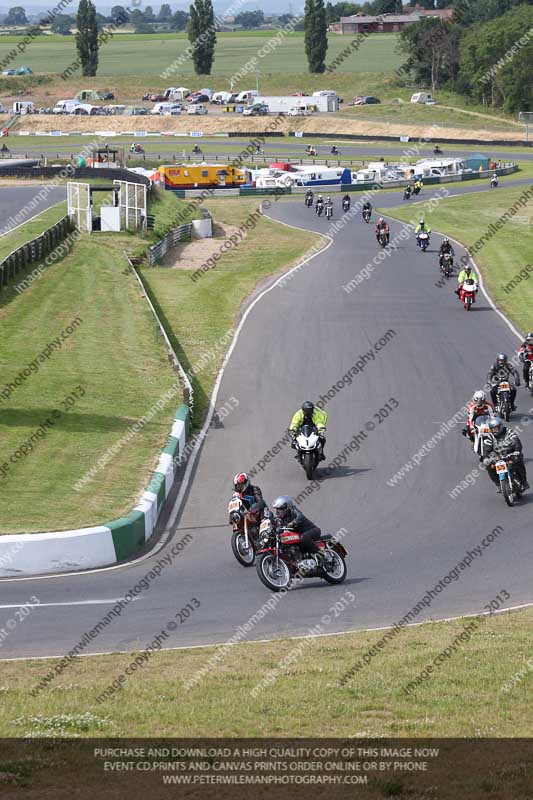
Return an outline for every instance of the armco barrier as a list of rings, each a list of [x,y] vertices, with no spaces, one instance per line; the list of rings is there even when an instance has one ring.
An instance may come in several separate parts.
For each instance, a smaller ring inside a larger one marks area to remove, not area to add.
[[[12,279],[28,266],[41,260],[51,253],[66,237],[73,227],[67,215],[51,227],[32,240],[12,251],[0,264],[0,291],[8,285]]]
[[[176,413],[170,435],[149,484],[134,509],[125,517],[97,526],[68,531],[28,534],[17,534],[0,536],[0,577],[19,576],[77,571],[106,566],[117,563],[132,556],[142,548],[152,535],[166,499],[174,484],[190,426],[190,414],[188,406],[182,404]]]
[[[192,223],[188,223],[172,229],[159,241],[148,249],[147,254],[148,264],[153,265],[162,259],[169,249],[181,241],[190,240],[192,233]]]

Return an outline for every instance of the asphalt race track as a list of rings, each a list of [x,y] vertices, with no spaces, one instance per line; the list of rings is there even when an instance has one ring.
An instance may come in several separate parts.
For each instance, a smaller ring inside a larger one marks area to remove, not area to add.
[[[66,199],[66,189],[60,186],[48,188],[46,197],[38,199],[38,205],[17,221],[8,222],[10,217],[14,217],[24,209],[39,193],[43,187],[36,185],[21,187],[12,186],[0,188],[0,218],[2,222],[0,226],[0,234],[6,233],[18,225],[23,224],[52,206]]]
[[[503,589],[510,595],[506,608],[532,602],[530,566],[533,555],[531,528],[532,492],[510,510],[483,472],[471,488],[452,499],[449,493],[477,466],[458,424],[402,479],[392,486],[387,482],[468,400],[482,383],[497,351],[515,352],[519,340],[480,292],[472,313],[466,313],[452,292],[456,280],[438,288],[437,252],[440,239],[434,236],[427,254],[417,251],[412,233],[350,293],[342,288],[379,254],[372,225],[366,225],[357,214],[337,233],[331,246],[262,297],[248,315],[222,379],[215,406],[237,400],[239,406],[209,431],[194,468],[183,508],[168,542],[156,554],[136,563],[91,573],[34,579],[8,579],[0,582],[0,626],[35,594],[41,603],[10,635],[2,658],[66,654],[130,589],[188,533],[194,538],[149,586],[83,652],[125,651],[143,647],[194,597],[202,604],[189,620],[168,635],[167,648],[225,642],[271,597],[253,569],[242,568],[232,556],[226,510],[235,472],[253,467],[285,434],[291,415],[304,399],[324,396],[359,361],[358,373],[328,400],[327,460],[318,471],[319,480],[300,508],[325,531],[347,530],[344,539],[348,552],[348,580],[338,588],[312,579],[291,592],[244,637],[255,640],[306,634],[348,589],[357,600],[323,628],[324,634],[394,624],[484,539],[486,544],[466,569],[450,580],[416,621],[480,612]],[[297,497],[307,486],[305,475],[286,446],[257,475],[267,501],[284,492]],[[322,232],[329,226],[299,201],[272,203],[269,215],[288,224]],[[325,476],[324,472],[356,434],[360,445]],[[515,425],[533,404],[523,388],[518,393],[519,413],[512,416]],[[398,204],[397,193],[379,196],[380,207]],[[533,450],[533,432],[526,429],[523,438],[526,455]],[[391,222],[391,241],[403,226]],[[340,219],[340,202],[336,198],[334,221]],[[486,537],[499,525],[502,529],[487,543]],[[425,190],[421,199],[426,202],[432,194]],[[392,406],[387,417],[379,411]]]

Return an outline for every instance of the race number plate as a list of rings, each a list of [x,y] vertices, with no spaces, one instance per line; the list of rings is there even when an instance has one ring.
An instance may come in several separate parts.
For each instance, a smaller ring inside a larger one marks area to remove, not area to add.
[[[496,462],[496,465],[495,465],[497,473],[503,473],[507,472],[507,466],[506,462],[502,461]]]
[[[239,511],[241,503],[239,499],[237,498],[232,498],[229,503],[228,506],[228,512],[230,513],[234,511]]]
[[[510,387],[509,383],[507,382],[501,382],[499,386],[500,390],[503,391],[509,391]]]
[[[260,530],[259,528],[260,533],[267,531],[269,531],[271,526],[270,520],[266,519],[265,519],[261,522],[260,526]]]

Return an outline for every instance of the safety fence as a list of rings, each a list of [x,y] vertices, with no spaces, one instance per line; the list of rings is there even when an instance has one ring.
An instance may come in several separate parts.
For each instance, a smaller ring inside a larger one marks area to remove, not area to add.
[[[8,285],[13,278],[33,263],[40,261],[51,253],[67,236],[69,232],[74,229],[67,215],[51,227],[32,240],[12,251],[0,264],[0,291]]]
[[[192,233],[192,223],[188,223],[172,229],[159,241],[148,249],[147,254],[147,260],[150,266],[155,264],[162,259],[169,249],[181,241],[190,240]]]

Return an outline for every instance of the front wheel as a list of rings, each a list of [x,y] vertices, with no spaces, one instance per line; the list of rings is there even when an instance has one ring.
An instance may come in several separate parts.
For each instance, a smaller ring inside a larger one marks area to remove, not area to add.
[[[513,491],[509,485],[508,480],[505,480],[502,484],[502,491],[506,504],[510,507],[514,506],[516,497]]]
[[[308,480],[312,480],[315,464],[314,453],[311,451],[306,451],[303,456],[303,466]]]
[[[347,570],[345,559],[337,552],[330,549],[329,552],[332,558],[330,564],[322,564],[323,576],[326,581],[331,584],[339,584],[345,581]]]
[[[248,536],[249,545],[247,549],[246,542],[244,533],[240,531],[235,531],[232,536],[231,543],[233,553],[237,561],[244,567],[249,567],[253,565],[255,560],[255,551]]]
[[[290,581],[290,572],[288,566],[282,559],[277,558],[271,553],[263,553],[258,558],[256,565],[257,572],[260,580],[270,590],[276,592],[289,587]]]

